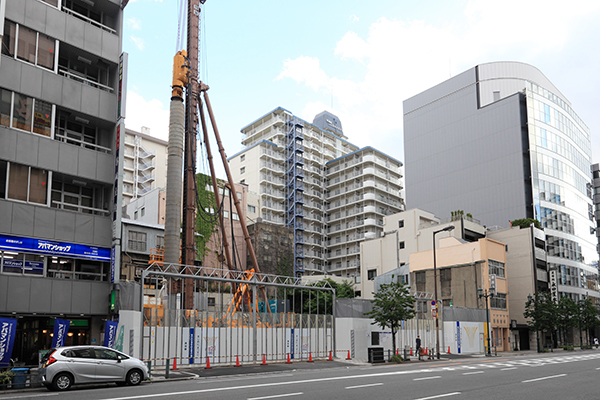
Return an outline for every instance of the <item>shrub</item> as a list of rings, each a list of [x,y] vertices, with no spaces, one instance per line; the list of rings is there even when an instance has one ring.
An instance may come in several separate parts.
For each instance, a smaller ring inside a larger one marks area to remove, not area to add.
[[[0,385],[6,385],[10,383],[14,374],[13,372],[7,369],[7,370],[0,372]]]
[[[394,355],[390,358],[390,362],[397,363],[401,363],[403,362],[403,358],[399,355]]]

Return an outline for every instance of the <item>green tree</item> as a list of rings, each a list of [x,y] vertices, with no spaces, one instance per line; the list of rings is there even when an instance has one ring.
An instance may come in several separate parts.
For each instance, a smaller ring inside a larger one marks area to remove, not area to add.
[[[552,299],[550,293],[546,292],[535,292],[533,297],[530,298],[526,303],[524,317],[528,319],[527,323],[530,328],[538,333],[545,330],[552,332],[555,328],[558,314],[558,308]],[[538,351],[540,350],[538,341]]]
[[[530,226],[533,223],[536,228],[541,229],[541,225],[539,221],[536,219],[529,218],[525,218],[523,219],[518,219],[511,221],[511,226],[518,226],[522,228],[526,228]]]
[[[393,282],[388,284],[382,284],[379,289],[374,295],[374,299],[371,302],[373,307],[372,311],[365,313],[366,316],[375,320],[372,324],[379,324],[384,330],[387,326],[391,329],[394,349],[396,348],[396,333],[401,325],[401,321],[410,319],[414,317],[416,313],[414,296],[410,295],[409,289],[407,285],[399,282]]]
[[[587,298],[584,300],[579,302],[580,315],[581,323],[580,325],[582,330],[586,330],[588,331],[595,328],[600,325],[600,321],[598,319],[598,310],[589,298]],[[589,336],[588,334],[587,341],[590,346]]]
[[[562,333],[563,341],[565,337],[568,329],[577,325],[579,316],[578,306],[576,302],[569,297],[563,296],[565,297],[561,297],[557,305],[557,311],[556,326]]]
[[[315,290],[307,289],[303,289],[300,291],[301,301],[303,305],[302,310],[303,312],[313,314],[332,314],[333,308],[333,295],[332,291]],[[341,284],[329,278],[327,278],[309,285],[315,287],[326,287],[328,286],[334,289],[337,298],[354,298],[355,296],[354,287],[351,281],[344,280]]]

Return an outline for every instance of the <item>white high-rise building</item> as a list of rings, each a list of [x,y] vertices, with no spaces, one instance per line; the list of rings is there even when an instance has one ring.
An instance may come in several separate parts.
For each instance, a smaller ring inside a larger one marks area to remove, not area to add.
[[[131,201],[136,199],[156,188],[166,188],[167,160],[167,150],[168,142],[149,135],[149,128],[142,127],[142,132],[136,132],[130,129],[126,129],[124,144],[124,171],[123,194],[123,203],[127,204]]]
[[[294,231],[294,270],[296,275],[330,273],[347,277],[360,276],[360,242],[366,238],[378,236],[382,231],[383,217],[403,210],[403,166],[401,162],[371,147],[361,148],[347,141],[338,118],[329,112],[324,112],[317,115],[312,123],[306,122],[284,109],[279,107],[251,123],[242,129],[244,150],[228,158],[235,182],[244,183],[259,196],[256,213],[264,221],[292,227]]]

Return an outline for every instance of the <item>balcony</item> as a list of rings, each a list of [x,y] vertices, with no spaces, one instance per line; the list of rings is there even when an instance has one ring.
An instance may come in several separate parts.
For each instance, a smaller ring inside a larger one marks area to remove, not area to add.
[[[94,26],[104,31],[117,35],[116,29],[118,20],[118,7],[111,7],[113,8],[112,12],[106,13],[107,6],[103,4],[103,10],[101,11],[99,6],[95,6],[94,1],[87,4],[83,2],[71,1],[73,2],[63,2],[62,11],[69,15]]]

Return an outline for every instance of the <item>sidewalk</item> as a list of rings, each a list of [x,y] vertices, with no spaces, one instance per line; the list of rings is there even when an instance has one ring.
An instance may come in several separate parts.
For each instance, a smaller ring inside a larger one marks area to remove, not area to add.
[[[243,375],[269,373],[283,373],[298,370],[325,369],[340,368],[358,367],[372,364],[337,359],[332,361],[322,360],[317,360],[313,362],[309,362],[305,360],[293,362],[289,364],[284,362],[270,363],[263,365],[259,361],[255,364],[245,364],[238,367],[232,366],[212,366],[209,370],[202,365],[198,364],[177,366],[177,370],[169,369],[167,379],[167,372],[164,366],[151,369],[151,378],[153,382],[168,380],[196,379],[202,377],[212,377],[238,375]]]

